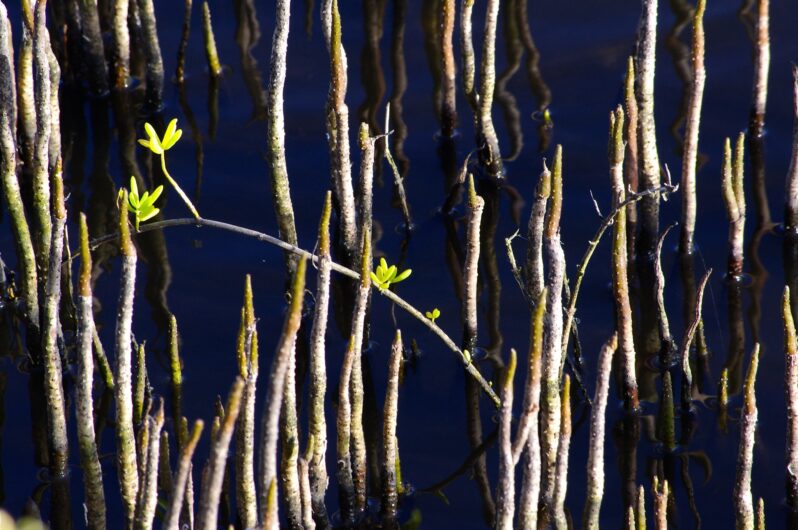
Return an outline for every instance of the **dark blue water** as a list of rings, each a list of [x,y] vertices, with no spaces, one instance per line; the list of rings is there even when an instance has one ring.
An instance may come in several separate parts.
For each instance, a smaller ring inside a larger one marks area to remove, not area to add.
[[[524,227],[542,160],[558,142],[564,146],[565,201],[562,232],[570,276],[600,221],[592,206],[591,189],[605,214],[610,204],[606,150],[609,111],[620,102],[627,57],[633,48],[640,5],[616,0],[598,3],[568,0],[554,3],[529,3],[529,23],[540,54],[540,72],[551,93],[551,146],[542,154],[535,112],[540,103],[522,65],[505,86],[517,106],[521,136],[513,137],[505,108],[497,101],[494,117],[505,157],[517,146],[516,158],[506,162],[507,187],[488,208],[495,213],[495,256],[482,252],[483,289],[480,300],[480,345],[506,357],[511,347],[527,351],[529,312],[506,262],[503,240],[518,228],[517,208]],[[447,261],[447,224],[439,209],[447,194],[452,167],[440,156],[435,100],[434,2],[386,1],[341,3],[343,39],[349,58],[348,104],[354,132],[357,121],[371,117],[380,131],[386,101],[402,102],[391,119],[404,121],[406,138],[391,149],[407,173],[405,183],[416,229],[405,242],[401,212],[393,206],[392,177],[386,164],[373,198],[378,252],[415,272],[397,291],[422,311],[440,307],[439,325],[456,339],[461,333],[459,290]],[[157,394],[168,395],[165,314],[174,312],[181,330],[186,416],[210,420],[216,395],[226,395],[236,373],[235,344],[245,274],[252,274],[261,343],[261,373],[266,374],[283,321],[284,256],[273,247],[212,229],[173,228],[151,239],[139,262],[134,334],[147,343],[149,376]],[[185,138],[169,154],[169,169],[194,199],[202,215],[275,234],[262,109],[244,79],[267,78],[274,14],[270,3],[257,3],[261,36],[251,51],[256,67],[245,69],[236,40],[237,14],[229,2],[213,2],[214,27],[225,74],[218,87],[218,126],[211,136],[212,117],[199,14],[196,5],[187,61],[186,100],[200,131],[194,136],[176,88],[167,81],[162,121],[177,117]],[[381,410],[394,314],[407,342],[415,338],[421,353],[401,386],[398,431],[404,479],[419,490],[406,504],[421,511],[424,528],[486,528],[479,491],[468,471],[442,489],[447,499],[419,491],[455,473],[471,452],[467,435],[464,375],[458,360],[429,331],[376,296],[371,319],[372,342],[367,359]],[[724,282],[727,223],[719,191],[723,139],[747,128],[752,88],[752,46],[735,4],[709,2],[706,14],[707,79],[701,132],[696,276],[714,266],[704,306],[706,336],[712,359],[703,392],[711,395],[730,349],[727,286]],[[286,88],[286,150],[300,244],[312,249],[329,172],[324,110],[329,81],[327,53],[322,38],[317,5],[293,2]],[[769,527],[784,528],[783,488],[785,423],[780,295],[785,282],[781,234],[767,231],[755,251],[764,269],[757,272],[749,249],[745,268],[759,280],[743,290],[746,362],[756,336],[763,344],[757,393],[760,415],[752,491],[764,498]],[[658,441],[647,437],[658,404],[644,403],[641,438],[636,457],[636,482],[650,488],[652,473],[659,466],[675,479],[675,521],[688,527],[729,528],[733,523],[732,495],[739,429],[733,420],[727,433],[720,432],[710,400],[696,405],[695,434],[676,454],[666,455]],[[64,91],[63,122],[72,139],[65,156],[71,220],[81,211],[114,217],[115,188],[129,181],[119,150],[119,122],[108,102],[75,98]],[[798,11],[785,0],[771,2],[772,59],[764,145],[767,193],[774,223],[780,221],[793,122],[791,64],[798,52],[794,34]],[[0,364],[5,385],[2,430],[2,506],[16,514],[45,487],[33,450],[27,377],[8,356]],[[678,122],[686,87],[678,72],[678,46],[665,46],[677,19],[668,3],[661,6],[656,91],[659,155],[679,181],[681,162]],[[606,241],[597,249],[581,292],[577,315],[586,367],[584,377],[588,392],[593,393],[597,350],[614,328],[608,248]],[[623,416],[614,382],[608,412],[605,496],[601,520],[607,528],[620,527],[624,511],[618,441],[613,434]],[[575,401],[568,508],[580,520],[584,496],[588,409]],[[97,319],[104,345],[112,353],[119,263],[109,255],[94,291],[102,307]],[[665,250],[666,297],[674,336],[680,340],[684,330],[681,275],[674,234]],[[160,41],[169,78],[174,70],[183,3],[158,3]],[[101,450],[110,513],[119,516],[112,427],[107,427]],[[458,83],[459,135],[455,143],[455,168],[474,147],[472,118]],[[329,389],[334,393],[346,340],[332,319],[328,337]],[[73,513],[81,514],[82,487],[77,454],[72,450]],[[657,401],[659,376],[649,369],[641,375],[641,398]],[[502,14],[497,45],[499,75],[508,68],[506,20]],[[8,221],[3,219],[0,248],[8,265],[15,263]],[[163,215],[168,219],[190,215],[170,189]],[[747,170],[749,207],[747,241],[753,238],[758,211]],[[496,429],[495,415],[484,398],[481,413],[486,438]],[[663,205],[663,226],[680,216],[680,196]],[[484,3],[476,2],[474,28],[479,52]],[[496,448],[489,448],[486,466],[495,485]],[[138,137],[147,114],[131,107]],[[202,138],[202,175],[198,181],[197,138]],[[92,159],[108,140],[107,163]],[[492,266],[499,272],[500,287],[486,279]],[[462,241],[461,207],[452,215]],[[197,450],[197,466],[207,455],[207,441]],[[145,152],[137,150],[143,174],[148,175]],[[732,396],[732,418],[737,418],[740,396]],[[15,34],[19,34],[19,13],[11,9]],[[689,23],[678,39],[684,45],[690,38]],[[516,240],[516,254],[524,255],[525,242]],[[483,373],[492,373],[491,363],[482,363]],[[48,494],[44,495],[43,515],[48,513]],[[691,512],[690,490],[698,513]],[[689,47],[681,59],[689,66]],[[328,498],[334,508],[334,484]],[[265,374],[258,395],[264,396]]]

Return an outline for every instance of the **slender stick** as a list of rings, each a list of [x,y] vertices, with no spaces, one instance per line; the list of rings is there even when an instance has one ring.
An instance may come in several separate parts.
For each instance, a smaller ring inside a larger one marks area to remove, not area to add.
[[[9,212],[17,255],[21,289],[26,316],[36,330],[39,326],[39,309],[36,261],[31,234],[25,214],[17,172],[17,164],[16,123],[17,119],[15,83],[11,28],[4,5],[0,3],[0,102],[0,177],[2,185],[4,203]]]
[[[639,171],[638,124],[638,108],[635,93],[635,64],[634,57],[629,56],[628,60],[626,77],[624,83],[624,107],[626,119],[626,128],[624,137],[626,142],[626,150],[624,158],[624,178],[626,187],[632,195],[637,194],[638,190]],[[634,262],[635,250],[635,243],[637,232],[637,219],[638,215],[636,203],[628,203],[627,208],[627,252],[630,262]]]
[[[271,54],[271,69],[268,94],[268,141],[272,196],[277,217],[279,237],[293,245],[297,245],[297,236],[286,161],[285,148],[284,93],[287,68],[287,53],[290,13],[290,0],[277,0],[276,5],[276,21]],[[289,260],[289,269],[294,270],[296,258]]]
[[[685,127],[682,166],[682,182],[683,186],[682,203],[682,229],[680,243],[680,251],[685,254],[691,254],[694,249],[694,234],[696,221],[697,205],[696,178],[699,131],[704,88],[706,77],[704,62],[705,40],[704,36],[703,19],[707,0],[698,0],[693,18],[692,65],[693,74],[691,83]]]
[[[613,196],[613,205],[618,211],[613,230],[613,249],[612,256],[613,278],[613,289],[615,301],[619,348],[622,357],[624,378],[624,395],[625,405],[632,410],[639,408],[636,368],[636,355],[632,322],[633,318],[629,296],[627,243],[626,208],[619,207],[625,199],[623,168],[624,147],[623,136],[624,114],[620,104],[610,118],[610,173]]]
[[[356,517],[366,509],[367,494],[366,490],[367,486],[366,478],[367,466],[366,445],[363,424],[364,396],[362,358],[362,350],[371,283],[370,273],[372,260],[371,251],[371,234],[367,229],[363,234],[363,240],[361,250],[361,257],[362,263],[360,284],[357,292],[353,314],[349,348],[346,353],[353,356],[352,370],[349,382],[349,390],[351,398],[351,450],[352,476],[355,498],[354,508]]]
[[[259,240],[308,259],[317,267],[320,262],[320,258],[309,251],[287,243],[273,236],[260,232],[220,221],[201,218],[181,218],[145,224],[136,235],[154,230],[177,226],[212,227]],[[499,398],[471,360],[439,326],[426,317],[417,309],[391,290],[386,289],[381,290],[376,291],[401,308],[425,326],[443,341],[447,348],[457,354],[470,376],[473,377],[497,407],[500,402]],[[350,278],[360,281],[360,274],[349,268],[335,262],[331,262],[331,270]],[[119,233],[113,233],[90,241],[90,248],[94,249],[101,244],[118,239]],[[673,190],[673,187],[663,187],[659,191]],[[633,200],[640,200],[636,196]]]
[[[210,8],[207,0],[204,0],[202,8],[203,22],[203,34],[205,42],[206,59],[208,64],[209,72],[212,77],[219,77],[222,73],[222,68],[219,59],[212,24]],[[288,29],[287,20],[286,19],[285,31],[287,35]],[[278,20],[277,28],[281,27]],[[291,0],[285,0],[287,4]]]
[[[616,208],[603,218],[593,238],[589,242],[585,253],[577,266],[576,275],[574,279],[574,284],[565,317],[565,322],[563,334],[563,351],[567,351],[569,341],[576,312],[576,303],[581,289],[581,285],[587,270],[588,265],[600,240],[609,227],[613,225],[621,208]],[[641,191],[629,197],[618,206],[624,208],[646,197],[656,193],[672,193],[678,190],[678,185],[666,184],[658,188]]]
[[[527,372],[522,410],[518,425],[516,438],[513,444],[513,460],[517,464],[522,452],[528,446],[528,437],[534,435],[536,440],[535,444],[539,443],[537,429],[533,427],[537,426],[540,401],[541,369],[541,360],[543,344],[543,321],[546,311],[547,288],[544,286],[539,294],[531,317]],[[537,471],[539,480],[539,466]],[[539,445],[536,449],[539,453]],[[539,454],[537,464],[539,465]]]
[[[236,434],[235,468],[236,472],[236,498],[239,516],[245,529],[257,526],[258,516],[257,495],[254,468],[255,424],[256,389],[259,371],[258,364],[258,336],[254,311],[251,277],[246,275],[244,302],[238,348],[239,356],[239,376],[246,382],[243,390]]]
[[[440,21],[441,25],[440,37],[441,41],[441,69],[442,73],[441,80],[442,85],[441,89],[443,96],[441,111],[441,123],[442,135],[447,138],[451,138],[455,132],[458,120],[456,106],[456,65],[453,47],[453,38],[456,14],[455,0],[444,0],[440,3],[441,7]]]
[[[24,165],[33,168],[34,146],[37,126],[36,121],[36,109],[34,101],[33,54],[34,17],[33,10],[35,2],[32,0],[21,1],[22,13],[22,29],[19,47],[17,70],[17,102],[19,113],[19,145],[21,158]],[[13,57],[13,46],[10,39],[10,25],[8,26],[9,38],[8,47],[11,52],[9,57]],[[13,60],[10,60],[10,70],[13,71]],[[16,113],[13,122],[17,121]],[[26,171],[26,175],[30,175],[30,171]]]
[[[129,0],[116,0],[113,4],[113,39],[114,47],[113,60],[115,71],[114,82],[116,89],[123,89],[127,87],[130,68],[130,36],[128,26]]]
[[[496,495],[496,521],[494,528],[501,530],[512,530],[515,511],[515,462],[513,457],[511,431],[512,425],[513,384],[517,361],[517,355],[515,350],[511,349],[509,362],[505,369],[504,379],[500,390],[502,403],[500,413],[498,441],[499,449],[499,476]]]
[[[324,527],[328,526],[326,508],[324,500],[329,481],[326,463],[327,435],[327,425],[325,415],[325,405],[327,385],[326,354],[325,336],[326,332],[330,297],[331,258],[330,253],[330,219],[332,207],[332,195],[328,190],[326,197],[319,228],[318,243],[318,253],[319,259],[313,323],[311,330],[310,363],[310,388],[309,435],[314,439],[313,450],[308,459],[308,472],[310,481],[313,515],[317,525]]]
[[[279,436],[279,419],[282,403],[283,389],[291,351],[295,346],[296,337],[301,321],[305,282],[306,258],[302,257],[298,263],[292,284],[290,306],[283,326],[283,330],[272,365],[266,402],[262,418],[260,449],[260,508],[263,513],[261,523],[268,530],[279,528],[276,509],[277,491],[272,489],[277,477],[277,448]],[[270,497],[274,510],[269,509]]]
[[[119,479],[125,517],[129,527],[132,523],[135,511],[135,504],[139,488],[133,419],[132,386],[132,353],[131,349],[132,337],[131,333],[137,257],[135,248],[131,239],[127,209],[120,206],[119,213],[120,250],[122,257],[122,266],[121,283],[117,309],[116,338],[116,381],[115,392],[116,414],[117,459],[119,468]],[[123,189],[120,200],[121,205],[127,204],[127,190]]]
[[[782,309],[785,339],[785,400],[787,404],[786,474],[787,505],[794,511],[798,506],[798,337],[792,312],[789,286],[785,286],[782,302]]]
[[[670,366],[675,348],[675,344],[670,329],[669,321],[666,309],[664,296],[665,288],[665,278],[662,266],[662,250],[665,239],[675,224],[672,224],[666,228],[659,238],[657,244],[655,258],[655,283],[658,313],[658,320],[660,335],[662,342],[662,349],[660,357],[661,364],[664,368]]]
[[[646,518],[645,495],[644,486],[640,485],[638,491],[636,507],[636,525],[632,530],[646,530]]]
[[[637,70],[636,91],[639,117],[638,124],[638,140],[640,148],[640,187],[645,190],[660,187],[660,166],[657,148],[654,109],[654,81],[655,73],[658,0],[642,0],[642,11],[638,31],[637,54]],[[654,239],[659,232],[659,194],[655,193],[642,200],[642,234],[641,244],[645,245],[644,251],[653,249]]]
[[[145,420],[149,425],[149,437],[147,453],[143,457],[146,462],[145,472],[142,477],[142,486],[136,518],[136,527],[145,530],[152,529],[158,497],[158,482],[161,434],[164,422],[164,414],[163,401],[161,400],[159,409],[155,416],[148,416]]]
[[[728,274],[733,278],[737,278],[742,274],[744,258],[744,232],[746,213],[746,206],[743,183],[743,169],[744,135],[740,132],[733,156],[730,139],[726,139],[724,146],[724,157],[722,166],[722,193],[730,223],[729,230],[729,245]]]
[[[285,496],[286,518],[289,528],[302,528],[302,507],[298,463],[299,437],[297,421],[296,388],[296,347],[289,354],[284,386],[282,408],[280,418],[281,451],[280,480]]]
[[[769,0],[757,0],[756,33],[756,40],[754,52],[754,66],[753,101],[749,126],[751,133],[752,139],[760,139],[764,133],[764,127],[768,90],[768,80],[770,61],[769,12]]]
[[[597,370],[597,379],[595,395],[591,411],[589,435],[589,444],[587,466],[587,489],[586,502],[583,514],[582,525],[584,529],[598,529],[601,504],[603,498],[605,477],[604,472],[604,445],[606,422],[605,416],[607,404],[610,378],[612,366],[612,359],[618,346],[618,338],[616,333],[605,343],[600,352]]]
[[[191,466],[191,460],[203,429],[204,424],[202,420],[197,420],[194,425],[191,435],[186,437],[186,442],[181,452],[178,468],[174,482],[174,488],[168,508],[163,520],[163,526],[164,530],[178,530],[180,515],[184,504],[184,500],[186,493],[186,487],[190,480]]]
[[[332,162],[333,183],[338,205],[340,221],[341,236],[344,250],[349,254],[348,259],[352,260],[357,253],[357,229],[355,217],[355,205],[351,172],[348,116],[349,112],[345,100],[347,85],[346,61],[341,40],[342,36],[341,21],[338,9],[338,0],[331,0],[330,18],[331,30],[329,43],[331,74],[331,82],[327,105],[327,125],[329,145]]]
[[[302,524],[305,530],[315,530],[316,524],[313,518],[311,493],[309,471],[307,459],[312,452],[312,435],[307,443],[310,450],[305,456],[298,459],[298,471],[300,483],[300,493],[302,508]]]
[[[40,281],[44,281],[47,270],[51,243],[50,192],[49,149],[51,129],[51,100],[50,71],[47,53],[49,42],[49,34],[46,25],[46,3],[37,0],[35,12],[35,28],[33,36],[33,73],[34,101],[36,112],[36,129],[33,156],[33,205],[35,225],[34,237],[39,269],[41,274]]]
[[[158,36],[153,0],[138,0],[139,15],[141,20],[144,54],[146,61],[146,83],[147,101],[154,108],[158,108],[161,104],[163,96],[164,72],[163,61]]]
[[[463,66],[463,85],[466,98],[473,111],[477,110],[477,94],[475,88],[475,54],[473,45],[472,28],[472,16],[474,0],[461,0],[460,19],[460,44]]]
[[[382,473],[382,517],[385,524],[395,521],[398,501],[397,466],[398,454],[396,433],[398,417],[398,401],[400,373],[403,355],[403,347],[401,331],[397,329],[391,350],[388,373],[387,385],[383,416],[383,450]]]
[[[351,351],[354,346],[350,343],[343,360],[338,392],[338,406],[336,427],[337,437],[336,449],[337,459],[337,477],[339,489],[340,509],[341,518],[344,524],[351,524],[354,520],[354,485],[352,475],[351,435],[351,410],[350,385],[354,356]]]
[[[560,438],[558,447],[555,490],[553,504],[554,521],[557,530],[568,530],[569,526],[565,510],[565,503],[567,490],[568,466],[572,428],[570,397],[570,375],[566,374],[561,394],[561,417]]]
[[[494,177],[502,177],[503,167],[498,141],[492,118],[492,108],[494,95],[496,76],[495,68],[496,38],[500,0],[487,0],[480,75],[479,108],[478,121],[479,141],[484,143],[483,150],[484,156],[483,160],[487,167],[489,174]]]
[[[101,530],[106,528],[106,510],[101,469],[99,459],[93,418],[94,414],[92,393],[94,365],[92,351],[92,345],[94,330],[94,321],[92,305],[93,299],[91,284],[92,261],[88,245],[88,231],[85,214],[80,214],[80,245],[82,257],[78,288],[78,314],[77,351],[78,369],[75,400],[77,429],[81,463],[84,479],[84,487],[86,498],[86,513],[87,525],[90,530]]]
[[[469,191],[465,262],[463,269],[464,282],[462,314],[464,325],[463,349],[473,352],[477,343],[478,321],[477,312],[478,290],[478,278],[480,247],[480,225],[485,203],[484,199],[475,193],[473,175],[469,174],[468,187]]]
[[[180,43],[178,48],[176,72],[175,77],[178,84],[183,84],[185,80],[185,60],[191,26],[192,0],[184,0],[184,15]]]
[[[662,484],[662,489],[659,488],[659,480],[655,475],[653,483],[652,491],[654,499],[654,526],[655,530],[668,530],[667,515],[668,507],[669,487],[667,479]]]
[[[754,509],[751,488],[751,476],[753,461],[753,453],[758,415],[755,393],[755,383],[759,359],[759,344],[755,344],[746,378],[744,393],[744,402],[742,410],[740,443],[737,463],[736,478],[734,492],[734,501],[736,520],[737,529],[754,530]]]
[[[229,394],[223,423],[211,447],[211,452],[203,478],[200,498],[199,511],[195,527],[201,530],[212,530],[218,527],[218,512],[225,473],[228,450],[240,409],[242,395],[245,383],[243,379],[237,377],[231,389]]]
[[[710,267],[701,279],[696,296],[696,303],[692,319],[685,333],[680,350],[680,358],[682,365],[683,376],[682,387],[682,406],[689,409],[692,398],[692,371],[690,367],[690,351],[693,340],[702,318],[702,309],[704,292],[712,271]]]
[[[793,64],[793,78],[794,82],[793,89],[794,96],[793,105],[794,120],[793,129],[793,144],[790,164],[786,181],[785,204],[785,227],[790,230],[794,231],[798,231],[798,66]]]
[[[544,163],[543,170],[539,177],[535,198],[529,218],[527,232],[528,246],[525,267],[524,265],[526,294],[529,300],[537,301],[544,287],[544,265],[542,249],[545,213],[551,190],[551,173]]]
[[[547,311],[544,324],[542,395],[542,415],[540,428],[542,443],[542,471],[541,490],[544,521],[547,525],[552,514],[556,475],[557,456],[560,434],[561,415],[560,404],[560,372],[563,355],[563,321],[562,296],[565,264],[560,235],[560,221],[562,205],[562,147],[557,145],[552,171],[552,182],[551,205],[547,216],[544,237],[544,248],[548,267],[547,286],[548,290]]]
[[[59,307],[61,299],[61,283],[62,257],[66,219],[61,171],[59,166],[53,180],[53,228],[45,293],[42,336],[42,348],[44,356],[44,386],[47,409],[48,442],[50,454],[50,471],[57,480],[62,480],[67,478],[68,442],[63,383],[62,363],[57,341],[59,330]]]
[[[537,529],[538,510],[541,476],[541,455],[539,425],[538,421],[540,404],[541,374],[541,360],[543,345],[544,321],[546,310],[547,291],[545,286],[541,292],[533,313],[530,334],[527,377],[524,396],[523,412],[519,422],[517,438],[513,451],[514,463],[520,458],[521,450],[525,455],[521,495],[519,501],[518,527],[524,529]]]

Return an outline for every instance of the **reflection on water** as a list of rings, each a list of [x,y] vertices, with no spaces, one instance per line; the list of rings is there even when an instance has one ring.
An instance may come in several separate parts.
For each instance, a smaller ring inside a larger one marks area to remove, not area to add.
[[[762,410],[775,409],[759,427],[762,440],[782,440],[784,420],[781,386],[781,329],[776,300],[783,282],[791,286],[793,310],[798,311],[798,237],[776,235],[768,198],[781,197],[792,125],[773,111],[766,136],[748,135],[749,201],[755,212],[744,263],[751,283],[725,282],[717,273],[708,286],[694,347],[692,407],[679,402],[680,371],[659,361],[662,348],[651,257],[642,253],[631,288],[642,410],[639,416],[623,416],[618,398],[607,407],[612,449],[606,458],[607,486],[602,512],[608,527],[618,526],[643,485],[650,508],[652,478],[670,481],[669,517],[680,527],[732,527],[730,489],[736,452],[743,369],[752,341],[763,341]],[[596,65],[589,51],[631,47],[638,11],[626,4],[579,5],[593,19],[588,36],[565,4],[541,5],[524,0],[505,0],[500,10],[496,88],[497,132],[505,147],[507,183],[477,182],[486,203],[482,220],[479,277],[479,348],[487,354],[479,369],[491,375],[499,372],[510,347],[527,347],[528,305],[514,283],[504,255],[504,240],[527,218],[534,176],[554,132],[543,114],[558,96],[557,135],[569,152],[563,230],[569,277],[595,228],[588,191],[606,193],[606,111],[623,98],[624,57]],[[117,190],[133,176],[142,189],[165,184],[159,161],[136,145],[145,119],[161,130],[175,116],[188,133],[170,162],[184,169],[180,178],[204,213],[275,232],[260,210],[269,203],[261,157],[266,140],[250,122],[266,117],[266,93],[259,61],[269,44],[260,40],[273,26],[273,13],[250,0],[234,0],[232,11],[216,9],[217,42],[240,57],[221,80],[203,75],[202,42],[196,30],[188,42],[186,82],[165,89],[162,113],[150,113],[142,87],[100,98],[87,96],[77,80],[65,77],[62,89],[62,147],[71,218],[85,211],[92,237],[115,231]],[[462,186],[466,172],[476,172],[474,120],[461,118],[456,136],[436,139],[443,95],[440,1],[378,0],[341,4],[350,56],[350,73],[361,85],[350,87],[350,100],[360,103],[349,128],[365,121],[372,135],[382,134],[384,105],[390,105],[390,145],[419,229],[412,236],[398,229],[402,212],[389,208],[379,185],[394,182],[377,141],[374,241],[390,262],[415,271],[401,292],[419,308],[441,308],[441,325],[451,332],[464,324],[456,316],[462,303],[465,223]],[[196,233],[151,231],[137,238],[141,269],[134,333],[162,363],[150,363],[152,386],[166,395],[166,339],[171,312],[181,315],[186,373],[183,414],[209,419],[214,395],[226,392],[227,367],[234,371],[234,337],[240,293],[228,286],[245,272],[252,272],[263,312],[263,366],[270,362],[284,300],[281,256],[271,248],[203,232],[202,246],[195,243]],[[399,435],[404,479],[425,489],[412,497],[430,528],[479,528],[493,524],[496,450],[493,411],[472,381],[425,331],[410,330],[420,349],[400,388]],[[295,2],[289,46],[286,118],[291,146],[288,153],[301,242],[313,247],[320,198],[329,186],[324,121],[328,60],[318,22],[318,1]],[[67,528],[70,511],[79,520],[82,496],[77,472],[70,483],[49,481],[36,473],[48,464],[41,366],[21,361],[23,374],[7,365],[0,374],[0,503],[19,514],[31,498],[31,510],[60,506],[52,526]],[[695,309],[697,281],[708,267],[725,268],[727,222],[718,205],[719,159],[708,156],[699,198],[702,209],[696,255],[678,257],[665,245],[666,303],[673,339],[679,343]],[[720,146],[714,131],[735,132],[744,124],[730,111],[722,116],[712,102],[720,90],[738,83],[737,64],[750,68],[756,25],[755,0],[742,16],[752,40],[747,40],[737,21],[719,12],[707,39],[709,75],[702,145]],[[584,418],[595,384],[595,353],[614,323],[608,291],[607,242],[602,241],[586,278],[577,314],[579,334],[567,365],[583,387],[574,405]],[[657,94],[657,116],[674,117],[670,137],[660,136],[663,161],[676,168],[689,78],[689,2],[673,0],[665,19],[658,79],[675,90]],[[370,464],[378,462],[387,334],[395,324],[411,327],[380,300],[374,302],[364,361],[365,431]],[[92,278],[100,337],[106,344],[112,332],[119,265],[115,245],[102,245],[94,252]],[[781,443],[769,442],[754,461],[754,489],[774,514],[779,513],[782,491]],[[773,30],[782,32],[775,54],[770,108],[789,108],[789,72],[779,72],[797,50],[784,36],[794,10],[773,2]],[[337,374],[351,315],[351,282],[339,278],[334,283],[338,329],[328,334],[330,373]],[[172,23],[177,35],[185,2],[156,6],[167,71],[174,71],[177,38],[165,39]],[[567,505],[571,514],[582,513],[585,448],[574,442]],[[96,395],[96,426],[103,456],[113,451],[111,393]],[[723,430],[714,394],[721,369],[728,369],[730,403]],[[3,314],[0,350],[16,356],[22,346]],[[306,352],[301,338],[297,367],[300,415],[308,407],[303,395]],[[183,217],[183,207],[173,194],[165,194],[160,218]],[[723,103],[747,116],[751,96],[730,91]],[[474,44],[480,51],[485,9],[474,10]],[[662,204],[662,227],[679,215],[678,200]],[[69,29],[74,21],[60,3],[54,2],[53,15]],[[133,55],[132,75],[147,77],[140,47]],[[99,0],[100,23],[106,32],[112,1]],[[7,456],[20,436],[26,440],[26,452]],[[573,440],[584,440],[587,425],[576,421]],[[380,491],[379,469],[371,468],[371,491]],[[70,58],[68,38],[56,53]],[[104,472],[113,477],[111,459],[103,458]],[[138,27],[142,13],[132,10],[130,22]],[[4,230],[0,241],[10,249],[10,236]],[[433,492],[448,497],[448,507]],[[768,515],[777,529],[783,522]]]

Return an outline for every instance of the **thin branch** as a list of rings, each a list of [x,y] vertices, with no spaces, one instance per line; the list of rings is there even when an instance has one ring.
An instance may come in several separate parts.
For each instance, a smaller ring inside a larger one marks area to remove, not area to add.
[[[161,229],[180,226],[211,227],[227,231],[259,240],[308,259],[317,267],[320,263],[320,258],[312,253],[267,234],[221,221],[202,218],[179,218],[152,223],[142,226],[138,234]],[[466,370],[479,384],[483,390],[498,408],[500,400],[490,385],[471,361],[446,333],[417,309],[395,293],[387,289],[377,289],[378,293],[384,296],[415,318],[441,339],[446,346],[453,352],[457,354],[465,366]],[[334,262],[330,262],[331,269],[336,272],[352,279],[360,280],[360,274],[349,268]],[[100,245],[114,240],[119,237],[118,233],[114,233],[90,241],[90,247],[93,251]],[[670,191],[676,188],[664,188],[656,191]],[[71,257],[76,258],[80,253],[76,252]]]

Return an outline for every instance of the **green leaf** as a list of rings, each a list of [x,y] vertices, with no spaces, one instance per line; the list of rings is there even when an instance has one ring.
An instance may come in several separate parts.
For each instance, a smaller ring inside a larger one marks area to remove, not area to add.
[[[130,190],[129,197],[136,197],[137,200],[138,198],[138,189],[136,180],[134,176],[131,176],[130,181]]]
[[[163,185],[159,185],[153,192],[150,196],[149,199],[149,203],[152,205],[161,195],[163,191],[164,187]]]
[[[412,269],[407,269],[394,278],[391,283],[398,283],[404,280],[410,276],[412,272]]]
[[[140,218],[141,222],[147,221],[148,220],[154,217],[160,212],[160,208],[153,208],[150,212]]]

